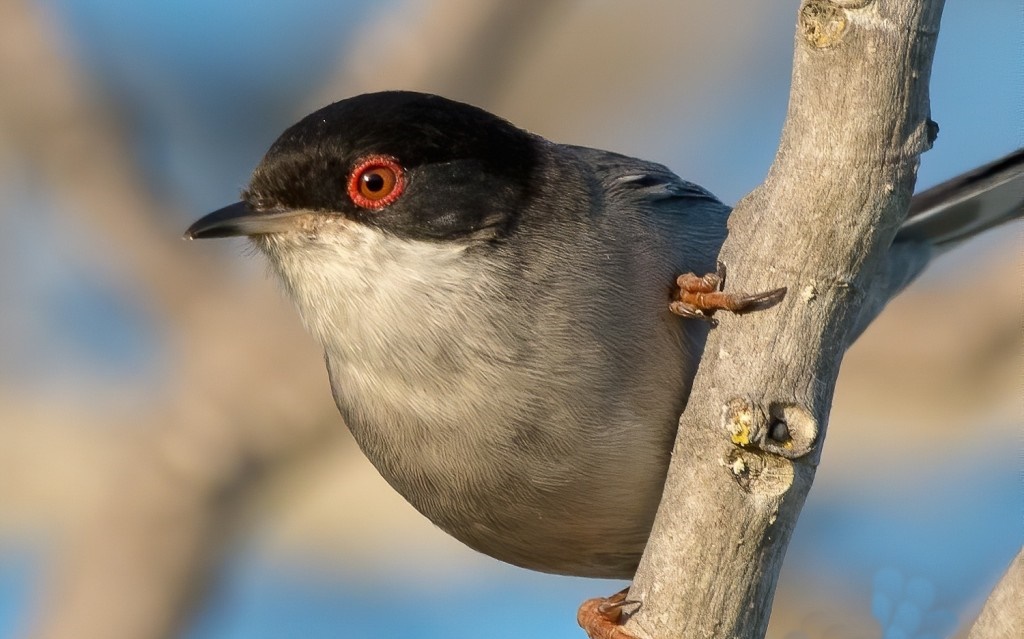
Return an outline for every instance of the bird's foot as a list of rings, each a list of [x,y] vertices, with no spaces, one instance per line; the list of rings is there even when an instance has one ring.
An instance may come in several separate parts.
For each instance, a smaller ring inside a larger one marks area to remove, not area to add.
[[[746,295],[721,291],[725,278],[725,265],[719,262],[717,272],[699,276],[694,273],[686,273],[679,276],[675,282],[679,290],[675,300],[670,303],[669,307],[672,312],[683,317],[705,320],[714,326],[718,323],[712,316],[716,310],[726,310],[736,314],[742,314],[769,308],[782,300],[788,289],[781,288],[761,293]]]
[[[627,588],[609,597],[600,597],[587,600],[581,604],[577,616],[578,623],[584,630],[590,639],[635,639],[634,635],[626,631],[621,624],[624,606],[636,605],[640,602],[625,599],[630,589]]]

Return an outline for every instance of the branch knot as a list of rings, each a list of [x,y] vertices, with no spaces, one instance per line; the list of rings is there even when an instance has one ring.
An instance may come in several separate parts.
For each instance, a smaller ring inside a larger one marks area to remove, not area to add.
[[[799,32],[807,43],[816,48],[827,48],[839,43],[843,38],[849,23],[844,9],[827,0],[809,0],[801,7],[798,24]]]
[[[757,492],[780,493],[787,489],[793,476],[792,461],[805,456],[814,450],[819,432],[817,421],[807,408],[792,402],[762,402],[749,397],[735,397],[726,403],[722,411],[722,424],[729,436],[731,443],[738,448],[730,451],[723,463],[731,472],[735,480],[748,492],[753,492],[757,480],[772,479],[774,486],[761,486]],[[782,482],[776,481],[783,478],[789,479]]]

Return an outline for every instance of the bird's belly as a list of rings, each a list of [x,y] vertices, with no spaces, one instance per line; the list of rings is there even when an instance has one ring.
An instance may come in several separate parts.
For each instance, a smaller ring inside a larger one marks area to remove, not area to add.
[[[636,441],[637,425],[607,424],[607,433],[634,433],[631,441],[587,437],[587,441],[565,440],[564,433],[595,433],[594,424],[546,424],[540,416],[532,423],[522,421],[532,416],[503,406],[487,410],[458,401],[425,405],[421,394],[416,402],[407,403],[364,392],[360,381],[331,365],[332,386],[339,409],[361,448],[385,479],[418,510],[446,532],[475,549],[512,564],[541,571],[582,576],[629,578],[635,569],[652,524],[668,462],[669,441]],[[573,419],[556,411],[547,419]]]

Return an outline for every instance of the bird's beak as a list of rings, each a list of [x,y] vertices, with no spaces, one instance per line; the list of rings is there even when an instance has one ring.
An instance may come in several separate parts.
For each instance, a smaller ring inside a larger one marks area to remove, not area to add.
[[[190,226],[184,234],[185,239],[199,239],[268,234],[286,231],[293,228],[292,219],[303,211],[281,210],[260,211],[252,208],[243,200],[217,210],[201,218]]]

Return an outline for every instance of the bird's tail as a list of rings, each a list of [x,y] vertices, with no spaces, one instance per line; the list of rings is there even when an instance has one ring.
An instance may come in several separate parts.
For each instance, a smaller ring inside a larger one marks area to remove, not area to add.
[[[926,241],[941,249],[947,249],[972,236],[1014,219],[1024,217],[1024,147],[998,160],[951,179],[916,195],[912,198],[907,219],[897,232],[896,241]]]

